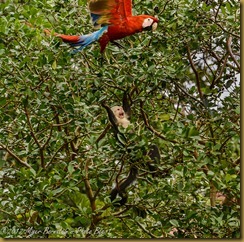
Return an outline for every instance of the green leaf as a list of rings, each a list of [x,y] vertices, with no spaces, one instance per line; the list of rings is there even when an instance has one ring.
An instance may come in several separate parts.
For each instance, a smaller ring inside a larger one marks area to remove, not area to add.
[[[57,67],[57,63],[55,59],[52,64],[52,69],[56,69]]]
[[[168,114],[161,114],[160,117],[161,120],[167,120],[165,121],[170,120],[170,115]]]
[[[32,168],[30,168],[30,172],[32,173],[35,178],[36,175],[36,171]]]
[[[177,220],[173,219],[169,220],[169,221],[173,226],[178,227],[179,227],[179,224]]]

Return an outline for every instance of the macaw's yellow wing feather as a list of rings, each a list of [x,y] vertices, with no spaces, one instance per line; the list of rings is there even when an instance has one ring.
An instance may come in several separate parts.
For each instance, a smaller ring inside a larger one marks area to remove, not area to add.
[[[89,7],[91,14],[92,20],[94,24],[94,26],[101,25],[108,25],[117,23],[123,20],[132,15],[132,7],[131,0],[90,0],[89,3]]]

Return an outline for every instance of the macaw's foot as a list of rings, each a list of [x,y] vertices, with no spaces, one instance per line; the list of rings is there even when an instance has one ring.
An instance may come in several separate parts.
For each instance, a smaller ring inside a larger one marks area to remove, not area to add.
[[[119,48],[121,48],[125,49],[125,47],[118,43],[114,41],[112,41],[110,42]]]

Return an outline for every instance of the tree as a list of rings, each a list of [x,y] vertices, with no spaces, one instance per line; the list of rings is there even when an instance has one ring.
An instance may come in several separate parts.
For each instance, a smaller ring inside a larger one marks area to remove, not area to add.
[[[134,12],[158,15],[160,23],[156,33],[142,33],[119,41],[125,48],[109,45],[101,62],[98,45],[94,45],[75,55],[70,55],[70,49],[53,36],[45,36],[43,28],[53,29],[59,33],[74,34],[91,32],[91,26],[85,2],[72,0],[52,1],[13,2],[7,0],[0,4],[1,17],[0,24],[0,76],[0,115],[1,207],[0,212],[1,236],[5,238],[162,238],[168,237],[187,238],[240,238],[240,16],[240,3],[232,0],[191,1],[187,0],[167,1],[134,0]],[[109,105],[120,104],[125,90],[131,94],[133,128],[125,132],[131,152],[127,153],[125,147],[119,145],[111,130],[104,131],[108,123],[107,115],[101,104],[104,99]],[[137,180],[128,190],[128,201],[125,206],[117,207],[110,201],[109,194],[116,179],[121,179],[127,175],[133,154],[138,158],[139,175]],[[145,165],[150,161],[143,151],[148,151],[151,144],[158,144],[162,158],[155,165],[157,172],[154,177]],[[25,25],[26,21],[32,24],[35,28]]]

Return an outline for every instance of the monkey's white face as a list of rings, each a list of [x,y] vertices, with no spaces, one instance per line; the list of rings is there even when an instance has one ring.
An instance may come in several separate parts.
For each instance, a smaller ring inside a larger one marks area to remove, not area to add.
[[[120,118],[121,119],[125,118],[125,113],[122,107],[120,106],[115,106],[111,108],[113,112],[116,117],[116,118]]]

